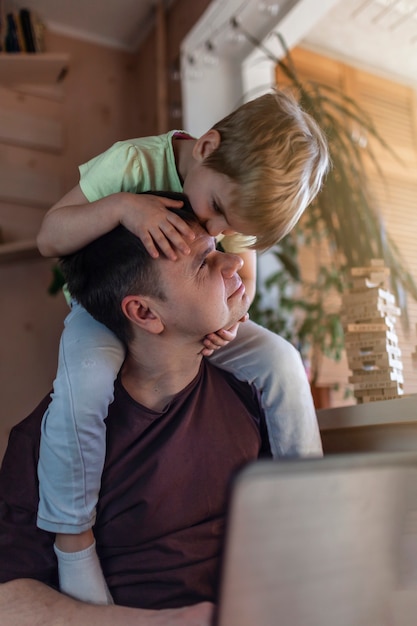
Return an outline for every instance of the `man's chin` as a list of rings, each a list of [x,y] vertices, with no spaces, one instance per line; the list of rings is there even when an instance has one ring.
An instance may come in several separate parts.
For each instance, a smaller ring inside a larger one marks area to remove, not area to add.
[[[240,310],[236,312],[236,317],[234,317],[234,321],[232,320],[230,324],[230,326],[232,326],[239,322],[242,322],[247,321],[248,317],[248,306],[242,306]]]

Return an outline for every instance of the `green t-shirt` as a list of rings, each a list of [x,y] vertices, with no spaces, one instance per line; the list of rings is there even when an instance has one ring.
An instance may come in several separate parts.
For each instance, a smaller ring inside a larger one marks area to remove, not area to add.
[[[79,167],[80,175],[80,186],[88,201],[92,202],[114,193],[122,191],[136,193],[154,190],[179,192],[183,191],[182,184],[177,171],[172,141],[174,134],[188,134],[184,131],[173,130],[165,134],[117,142],[105,152],[95,157]],[[254,242],[254,238],[242,235],[218,236],[225,251],[237,253],[242,251]]]

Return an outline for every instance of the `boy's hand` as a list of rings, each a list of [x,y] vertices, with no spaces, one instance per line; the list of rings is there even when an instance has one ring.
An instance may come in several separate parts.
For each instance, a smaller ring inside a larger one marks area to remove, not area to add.
[[[177,259],[176,249],[185,254],[190,254],[190,249],[186,240],[192,241],[195,237],[194,232],[186,222],[174,213],[170,212],[166,207],[181,208],[184,202],[150,194],[141,195],[126,193],[127,197],[122,212],[120,223],[140,238],[146,249],[153,258],[158,258],[160,251],[173,261]]]
[[[221,329],[215,333],[211,333],[204,338],[203,343],[204,346],[200,353],[204,356],[208,357],[214,352],[231,341],[236,337],[238,329],[240,323],[246,321],[249,317],[248,313],[244,315],[235,325],[228,329]]]

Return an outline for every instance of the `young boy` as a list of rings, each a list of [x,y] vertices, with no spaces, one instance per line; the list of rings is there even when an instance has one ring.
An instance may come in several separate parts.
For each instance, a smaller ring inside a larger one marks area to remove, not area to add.
[[[250,299],[254,297],[256,276],[256,250],[267,249],[290,231],[319,190],[328,167],[328,153],[325,138],[313,119],[300,108],[293,98],[279,91],[261,97],[241,106],[196,140],[183,131],[172,131],[164,135],[118,142],[107,151],[80,167],[80,183],[48,211],[37,239],[40,252],[45,256],[62,256],[71,253],[121,224],[139,236],[152,257],[162,253],[173,260],[189,251],[188,242],[194,235],[185,222],[166,208],[181,206],[181,202],[158,195],[138,193],[152,190],[185,192],[195,212],[210,234],[220,238],[225,251],[239,253],[245,261],[240,273]],[[55,533],[61,592],[99,604],[112,602],[95,551],[93,528],[105,450],[105,417],[113,396],[113,384],[124,359],[124,347],[109,330],[94,320],[76,302],[72,302],[61,341],[58,371],[51,403],[43,421],[39,465],[40,497],[38,527]],[[251,322],[246,322],[230,329],[220,329],[203,340],[203,355],[208,356],[221,347],[211,358],[238,378],[254,384],[260,392],[267,423],[272,452],[275,457],[321,454],[321,445],[308,383],[299,355],[288,342]]]

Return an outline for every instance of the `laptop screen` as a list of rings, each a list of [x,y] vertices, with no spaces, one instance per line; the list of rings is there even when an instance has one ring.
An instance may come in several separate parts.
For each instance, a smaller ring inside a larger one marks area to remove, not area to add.
[[[220,583],[220,597],[215,618],[216,626],[379,626],[386,624],[389,595],[399,576],[401,538],[407,512],[413,508],[417,509],[416,487],[417,483],[417,453],[368,453],[362,454],[330,456],[318,459],[272,461],[258,461],[246,467],[238,476],[233,487],[228,515]]]

